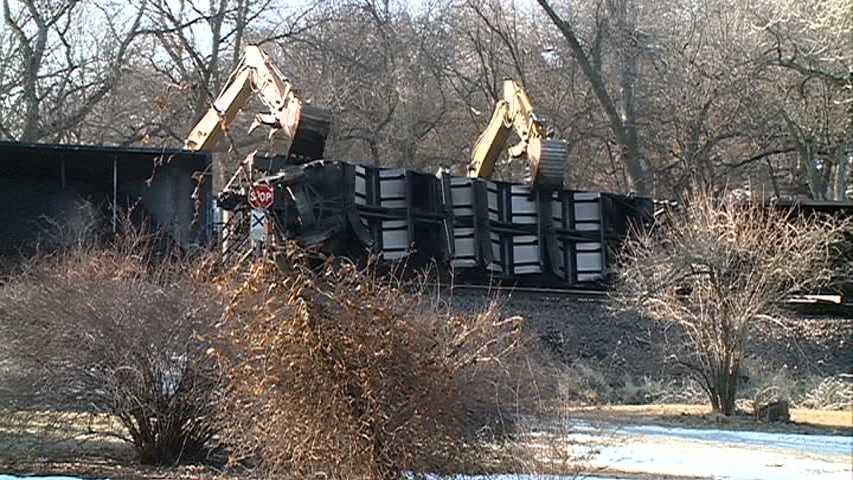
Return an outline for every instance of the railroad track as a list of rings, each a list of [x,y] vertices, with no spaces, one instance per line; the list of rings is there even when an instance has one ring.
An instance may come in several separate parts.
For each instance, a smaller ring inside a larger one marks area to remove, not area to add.
[[[531,287],[509,286],[465,284],[456,284],[448,288],[453,291],[490,293],[535,295],[548,296],[570,297],[592,301],[607,301],[608,297],[608,292],[599,290],[569,289]]]
[[[607,302],[609,298],[608,292],[603,290],[566,289],[508,286],[468,284],[457,284],[447,288],[453,292],[479,294],[483,295],[492,294],[533,297],[540,296],[544,298],[551,297],[572,298],[585,302],[595,302],[600,303]],[[783,307],[804,312],[819,313],[845,313],[853,315],[853,302],[838,295],[807,295],[792,298],[782,304]]]

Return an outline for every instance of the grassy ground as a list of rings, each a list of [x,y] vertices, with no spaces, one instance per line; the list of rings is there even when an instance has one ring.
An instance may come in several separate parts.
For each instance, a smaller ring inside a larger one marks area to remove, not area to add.
[[[38,411],[12,412],[0,410],[0,473],[24,475],[70,475],[79,477],[118,480],[202,479],[219,478],[226,480],[233,477],[222,476],[216,469],[200,466],[186,466],[171,468],[142,466],[135,462],[131,448],[116,436],[121,431],[117,423],[107,416],[100,416]]]

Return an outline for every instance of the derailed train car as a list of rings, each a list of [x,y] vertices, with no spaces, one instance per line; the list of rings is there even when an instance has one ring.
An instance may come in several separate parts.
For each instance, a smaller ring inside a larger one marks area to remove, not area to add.
[[[455,281],[469,283],[509,283],[516,285],[554,288],[601,288],[613,260],[612,251],[634,225],[646,224],[652,220],[652,201],[646,198],[591,191],[533,189],[527,185],[456,176],[444,172],[434,175],[402,169],[380,168],[335,161],[317,161],[302,165],[275,166],[276,159],[259,159],[254,164],[277,174],[256,177],[256,184],[272,186],[275,200],[265,213],[278,236],[318,246],[331,253],[359,256],[373,254],[386,261],[404,262],[410,267],[435,266],[452,272]],[[220,207],[246,213],[251,209],[249,193],[232,192],[220,196]]]
[[[181,247],[188,248],[213,244],[212,200],[211,181],[198,182],[198,178],[210,178],[211,158],[210,153],[156,148],[120,147],[96,145],[40,144],[0,141],[0,257],[25,255],[78,240],[78,236],[108,234],[117,230],[118,224],[127,214],[166,235]]]

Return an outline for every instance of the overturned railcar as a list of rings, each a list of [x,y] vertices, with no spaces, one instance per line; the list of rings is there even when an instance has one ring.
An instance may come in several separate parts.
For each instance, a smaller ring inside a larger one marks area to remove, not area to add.
[[[614,249],[634,225],[640,226],[652,220],[652,202],[646,198],[601,192],[566,190],[540,190],[524,185],[451,175],[445,172],[434,175],[402,169],[372,167],[343,162],[317,161],[302,165],[276,165],[276,159],[256,159],[255,168],[276,174],[256,177],[256,183],[267,184],[274,188],[274,202],[265,213],[280,236],[320,246],[333,253],[352,255],[375,254],[384,260],[403,262],[409,267],[432,266],[449,271],[457,282],[481,284],[507,283],[520,286],[556,288],[602,288],[612,262]],[[220,196],[220,205],[227,209],[246,212],[251,209],[249,193],[232,193]]]
[[[25,254],[74,240],[73,236],[115,231],[126,214],[166,234],[182,246],[203,245],[212,239],[212,199],[211,182],[196,182],[198,178],[209,175],[211,162],[209,154],[176,150],[85,145],[35,144],[13,142],[0,142],[0,255]]]

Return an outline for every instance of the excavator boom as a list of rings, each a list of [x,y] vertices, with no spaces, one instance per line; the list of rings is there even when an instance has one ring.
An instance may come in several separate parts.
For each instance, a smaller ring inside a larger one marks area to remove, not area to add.
[[[282,130],[291,141],[287,154],[312,160],[322,158],[326,139],[330,129],[331,114],[328,110],[306,104],[296,94],[291,84],[258,46],[247,46],[241,60],[210,108],[194,127],[186,139],[185,148],[202,152],[212,150],[233,122],[237,114],[247,103],[254,92],[266,106],[268,112],[256,115],[252,128],[260,124],[268,125],[275,131]]]
[[[505,80],[503,84],[503,96],[496,104],[492,117],[475,144],[468,170],[468,177],[490,178],[501,152],[504,148],[513,129],[521,140],[507,150],[511,158],[527,157],[529,170],[529,183],[548,188],[558,188],[562,187],[565,166],[568,158],[568,149],[566,143],[559,140],[551,139],[543,122],[536,116],[529,98],[521,86],[513,80]]]

